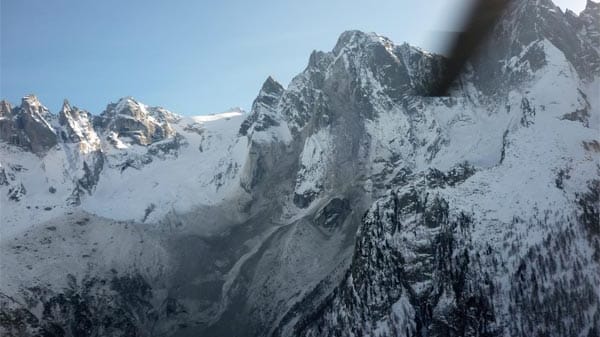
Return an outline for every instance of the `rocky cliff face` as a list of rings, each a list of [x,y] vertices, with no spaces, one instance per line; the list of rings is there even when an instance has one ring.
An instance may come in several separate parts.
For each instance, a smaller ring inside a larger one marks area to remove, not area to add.
[[[569,12],[564,14],[549,1],[516,3],[495,31],[492,43],[501,47],[484,52],[461,81],[494,95],[494,100],[507,102],[506,113],[511,114],[511,104],[520,110],[515,124],[508,123],[499,160],[492,168],[454,168],[445,173],[433,168],[421,173],[408,175],[385,197],[377,201],[366,214],[358,231],[352,263],[339,285],[323,300],[303,303],[279,327],[274,335],[325,336],[594,336],[600,332],[598,236],[585,220],[591,215],[598,224],[595,178],[598,174],[597,154],[573,148],[562,154],[570,159],[550,170],[558,173],[542,179],[531,177],[549,168],[535,159],[523,157],[524,151],[537,158],[554,157],[545,146],[549,144],[588,143],[582,138],[576,141],[570,131],[560,131],[553,137],[538,138],[542,133],[533,130],[541,124],[550,127],[552,119],[579,123],[580,130],[598,132],[597,107],[590,107],[585,87],[598,91],[597,48],[591,38],[597,29],[598,12],[590,14],[597,4],[591,2],[578,18]],[[540,87],[553,91],[552,86],[564,88],[559,97],[573,102],[564,106],[546,96]],[[582,178],[579,183],[565,178],[564,164],[571,173],[578,169]],[[506,85],[492,87],[480,81],[490,75]],[[527,189],[547,191],[543,202]],[[521,141],[528,138],[539,144],[529,150]],[[584,165],[574,163],[577,159],[587,157],[591,161]],[[552,68],[563,70],[554,78]],[[478,97],[484,105],[490,97]],[[561,113],[576,106],[574,113]],[[520,98],[515,97],[516,91],[526,94]],[[528,171],[524,176],[510,173]]]
[[[598,5],[590,1],[582,14],[563,13],[548,0],[516,2],[493,32],[492,45],[474,59],[447,98],[422,97],[444,68],[444,58],[407,45],[396,45],[382,36],[354,31],[344,32],[331,52],[312,52],[306,69],[286,87],[268,77],[247,116],[237,110],[217,115],[184,117],[124,97],[96,117],[66,103],[56,117],[30,96],[17,108],[0,103],[0,179],[2,272],[0,279],[0,332],[9,335],[58,335],[289,336],[593,336],[599,332],[600,239],[598,235],[598,198],[600,106],[598,100]]]
[[[64,142],[79,144],[79,153],[87,153],[100,150],[100,140],[92,125],[92,115],[88,112],[80,110],[76,107],[72,107],[66,99],[58,115],[59,122],[65,129],[60,134],[61,140]]]
[[[121,138],[138,145],[148,145],[154,142],[173,136],[174,132],[169,123],[174,121],[176,117],[171,113],[165,109],[148,107],[136,101],[130,97],[121,99],[117,104],[109,104],[107,108],[99,117],[96,121],[97,125],[117,141],[122,141]]]
[[[35,96],[31,95],[23,98],[21,106],[11,110],[11,105],[7,102],[3,100],[0,114],[1,118],[2,140],[10,144],[16,145],[32,151],[33,153],[41,154],[57,144],[56,133],[49,120],[51,116],[46,108],[42,106]]]
[[[510,222],[499,224],[492,236],[489,231],[492,227],[476,215],[452,204],[444,195],[458,191],[440,190],[421,177],[403,188],[391,190],[390,196],[378,200],[365,216],[358,232],[353,261],[342,282],[322,303],[296,323],[293,331],[294,335],[311,336],[367,335],[374,336],[526,336],[541,334],[553,336],[573,335],[592,336],[597,334],[599,321],[598,274],[597,234],[590,234],[581,218],[570,218],[560,210],[551,216],[549,209],[526,220],[516,215]],[[490,237],[499,235],[511,240],[500,242]],[[581,207],[598,207],[583,202]],[[484,225],[487,230],[484,234],[478,233]],[[595,194],[592,187],[585,195]]]

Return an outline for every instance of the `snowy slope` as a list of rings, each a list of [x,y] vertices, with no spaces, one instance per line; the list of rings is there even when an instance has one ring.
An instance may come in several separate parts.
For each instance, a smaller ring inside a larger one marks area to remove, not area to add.
[[[597,4],[590,2],[582,15],[562,12],[548,0],[516,2],[493,33],[493,46],[474,59],[448,98],[418,96],[442,74],[444,58],[405,44],[399,45],[377,34],[354,31],[344,32],[331,52],[313,52],[306,68],[286,88],[269,77],[263,85],[248,115],[238,110],[207,116],[186,117],[124,97],[96,116],[66,104],[56,116],[30,95],[17,107],[0,103],[0,268],[0,331],[9,335],[48,334],[58,325],[70,335],[104,335],[333,336],[528,336],[593,336],[600,328],[598,193],[600,170],[600,59],[596,40]]]
[[[405,172],[385,197],[378,200],[366,214],[358,233],[352,264],[334,291],[321,302],[313,303],[303,315],[290,315],[276,335],[327,336],[442,336],[524,336],[540,334],[552,336],[596,336],[600,330],[600,277],[598,223],[598,179],[600,172],[599,133],[598,72],[582,74],[567,56],[571,51],[560,50],[542,30],[540,39],[527,44],[517,56],[509,56],[508,82],[518,72],[521,81],[499,89],[491,101],[467,83],[464,91],[455,94],[468,96],[424,103],[433,105],[433,111],[419,116],[423,127],[416,137],[422,137],[421,144],[427,144],[430,137],[437,137],[435,152],[402,151],[402,143],[389,136],[376,143],[380,158],[398,154],[390,172]],[[405,117],[389,113],[384,123],[373,123],[370,135],[385,127],[397,132],[381,132],[385,135],[411,134]],[[541,52],[542,64],[538,69],[528,52],[532,47]],[[455,166],[463,160],[474,166],[475,172],[457,170]],[[509,20],[530,8],[517,6],[509,14]],[[373,159],[374,164],[383,167],[387,161]],[[558,9],[552,5],[547,7],[554,14]],[[592,41],[582,40],[583,48]]]
[[[158,148],[163,144],[169,146],[170,139],[152,144],[160,153],[147,164],[148,148],[135,145],[130,145],[123,149],[108,148],[105,152],[109,169],[102,173],[93,195],[82,202],[82,208],[94,214],[121,220],[133,220],[153,223],[158,221],[169,212],[185,212],[196,206],[212,205],[222,202],[234,192],[233,188],[239,186],[239,170],[244,164],[247,156],[245,139],[236,139],[237,131],[244,116],[236,111],[212,116],[184,117],[172,126],[181,138],[177,148],[164,151]]]
[[[170,211],[185,211],[196,205],[208,205],[220,202],[227,197],[234,183],[240,167],[244,165],[246,144],[244,139],[236,139],[236,134],[244,115],[240,111],[215,115],[179,118],[172,126],[177,135],[145,146],[120,142],[117,146],[104,141],[100,149],[104,168],[99,175],[90,195],[83,196],[79,208],[100,216],[107,216],[116,220],[134,220],[146,222],[156,222]],[[91,145],[84,139],[76,143],[62,142],[41,157],[13,146],[2,145],[2,165],[9,178],[7,189],[22,185],[26,192],[18,202],[11,201],[7,193],[3,193],[2,235],[9,235],[9,231],[30,225],[33,219],[39,217],[40,222],[58,214],[63,214],[69,207],[67,201],[71,195],[81,172],[83,163],[88,160]],[[145,214],[146,210],[155,207],[150,205],[163,205],[153,214]],[[95,133],[91,138],[94,145],[99,142]],[[82,133],[76,129],[75,134]]]

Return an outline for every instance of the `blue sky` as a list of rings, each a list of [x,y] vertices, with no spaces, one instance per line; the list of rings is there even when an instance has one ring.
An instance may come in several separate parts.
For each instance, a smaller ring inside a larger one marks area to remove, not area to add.
[[[270,75],[286,86],[292,77],[304,69],[312,49],[330,51],[341,32],[352,29],[374,32],[387,36],[397,43],[406,42],[434,51],[442,48],[434,43],[434,31],[451,31],[459,28],[461,10],[469,0],[302,0],[206,1],[104,0],[100,1],[72,0],[0,0],[0,96],[17,105],[24,94],[34,93],[55,113],[66,97],[73,104],[98,115],[110,101],[130,95],[149,105],[160,105],[181,114],[203,114],[219,112],[235,106],[249,108],[263,81]],[[558,4],[578,12],[585,6],[585,0],[561,0]]]

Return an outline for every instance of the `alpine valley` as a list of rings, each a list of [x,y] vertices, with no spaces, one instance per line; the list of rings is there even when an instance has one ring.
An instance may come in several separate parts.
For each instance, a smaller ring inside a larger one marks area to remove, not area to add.
[[[98,116],[65,102],[59,113],[52,113],[30,94],[17,106],[0,102],[0,336],[373,336],[600,337],[600,4],[590,1],[580,14],[562,10],[549,0],[516,0],[494,29],[489,44],[469,64],[446,98],[422,96],[444,72],[444,57],[370,33],[345,31],[331,52],[313,52],[305,69],[285,88],[271,77],[266,80],[248,114],[238,109],[215,115],[184,116],[125,97],[110,105]]]

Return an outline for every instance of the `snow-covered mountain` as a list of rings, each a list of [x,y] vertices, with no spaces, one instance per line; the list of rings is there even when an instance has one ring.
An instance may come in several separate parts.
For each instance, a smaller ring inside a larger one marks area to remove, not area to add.
[[[101,115],[93,115],[66,102],[58,114],[52,114],[33,96],[26,96],[17,108],[3,101],[0,106],[0,331],[7,336],[161,336],[597,336],[600,331],[600,47],[600,5],[589,0],[583,13],[563,12],[548,0],[516,1],[494,30],[491,44],[472,61],[447,98],[421,97],[444,70],[443,57],[372,34],[353,31],[343,32],[332,52],[312,52],[307,67],[286,88],[269,76],[247,114],[239,110],[206,116],[186,117],[126,97],[108,106]]]

